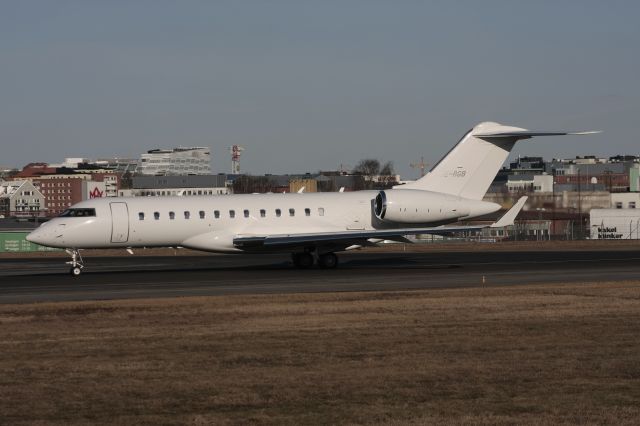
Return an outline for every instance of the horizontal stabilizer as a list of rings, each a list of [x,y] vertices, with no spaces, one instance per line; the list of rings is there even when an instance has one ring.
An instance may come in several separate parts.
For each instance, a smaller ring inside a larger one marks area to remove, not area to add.
[[[581,135],[596,134],[601,132],[599,131],[592,131],[570,132],[552,132],[534,131],[524,130],[522,131],[494,132],[492,133],[474,133],[474,136],[481,138],[515,138],[522,139],[540,136],[553,136],[576,135]]]

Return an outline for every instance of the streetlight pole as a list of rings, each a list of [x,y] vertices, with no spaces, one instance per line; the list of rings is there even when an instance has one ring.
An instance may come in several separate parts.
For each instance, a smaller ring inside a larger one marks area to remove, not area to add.
[[[578,200],[579,220],[579,237],[577,238],[580,238],[582,234],[582,215],[581,194],[581,175],[579,167],[578,170]]]
[[[552,219],[551,230],[549,238],[550,240],[552,234],[555,234],[556,217],[556,203],[555,184],[556,170],[554,167],[552,170],[552,204],[553,202],[552,209]]]

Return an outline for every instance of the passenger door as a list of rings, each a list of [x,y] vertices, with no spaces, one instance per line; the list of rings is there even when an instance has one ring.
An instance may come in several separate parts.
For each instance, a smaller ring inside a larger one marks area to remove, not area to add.
[[[112,226],[111,241],[113,243],[124,243],[128,241],[129,231],[129,217],[127,204],[124,202],[110,202]]]

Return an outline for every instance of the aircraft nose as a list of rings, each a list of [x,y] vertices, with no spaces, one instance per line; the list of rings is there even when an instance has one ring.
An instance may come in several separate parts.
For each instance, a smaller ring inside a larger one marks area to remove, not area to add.
[[[26,240],[31,242],[37,244],[45,246],[51,246],[54,242],[54,240],[51,228],[43,225],[29,233],[26,237]]]
[[[44,242],[42,232],[39,230],[34,230],[27,235],[26,238],[27,241],[37,244],[40,244]]]

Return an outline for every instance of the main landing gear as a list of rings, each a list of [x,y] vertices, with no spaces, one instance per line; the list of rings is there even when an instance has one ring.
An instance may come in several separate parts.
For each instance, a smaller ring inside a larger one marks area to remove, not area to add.
[[[82,272],[82,268],[84,268],[84,263],[81,255],[78,249],[66,249],[66,252],[71,256],[72,260],[65,263],[71,265],[70,271],[69,271],[71,275],[75,277],[79,276]]]
[[[314,253],[308,252],[304,252],[300,253],[292,253],[292,259],[293,263],[296,268],[304,269],[308,269],[312,267],[316,262],[319,267],[325,269],[330,269],[335,268],[338,264],[338,256],[334,253],[326,253],[314,256]]]

